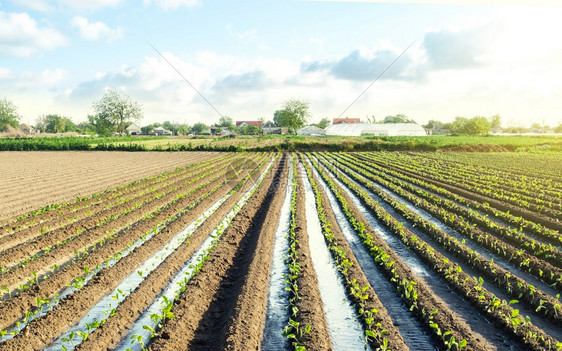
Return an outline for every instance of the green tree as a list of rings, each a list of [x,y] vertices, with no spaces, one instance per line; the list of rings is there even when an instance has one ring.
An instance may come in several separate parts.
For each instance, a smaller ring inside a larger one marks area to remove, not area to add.
[[[560,123],[555,129],[554,127],[554,132],[557,133],[562,133],[562,123]]]
[[[451,123],[449,128],[453,134],[464,134],[464,130],[465,126],[469,119],[465,117],[461,117],[457,116],[453,122]]]
[[[83,134],[93,134],[96,132],[92,125],[88,122],[81,122],[77,124],[75,130],[80,133]]]
[[[262,131],[262,130],[259,126],[255,125],[250,125],[246,126],[240,127],[239,126],[238,131],[241,135],[260,135]]]
[[[331,123],[330,119],[326,117],[325,117],[318,123],[314,124],[316,127],[324,129],[330,125]]]
[[[126,122],[142,120],[143,115],[140,103],[134,101],[125,93],[110,89],[106,91],[101,99],[93,104],[96,114],[95,118],[100,120],[103,124],[110,123],[120,135],[125,135],[125,130]]]
[[[66,125],[66,120],[63,118],[59,118],[54,126],[54,129],[56,133],[61,133],[65,131]]]
[[[429,129],[438,128],[443,126],[443,123],[439,121],[435,120],[429,120],[427,124],[422,126],[424,127],[422,128]]]
[[[20,117],[14,104],[6,98],[0,99],[0,132],[4,131],[8,125],[16,128],[19,124]]]
[[[541,124],[537,122],[533,123],[532,122],[530,129],[533,130],[540,130],[541,128]]]
[[[227,116],[221,116],[219,120],[219,123],[215,126],[220,127],[225,127],[229,129],[230,129],[233,127],[234,127],[233,119],[231,117]]]
[[[311,116],[311,114],[309,111],[309,104],[308,102],[292,98],[293,99],[286,100],[283,105],[283,109],[275,111],[274,116],[274,121],[277,126],[289,128],[288,129],[290,133],[295,134],[298,129],[304,127]]]
[[[188,135],[191,127],[187,124],[179,124],[176,131],[177,135]]]
[[[150,124],[146,126],[141,127],[141,130],[142,134],[147,135],[151,132],[156,128],[162,125],[160,125],[160,123],[155,122],[157,123]]]
[[[195,134],[201,134],[204,130],[208,129],[207,125],[203,124],[205,123],[197,122],[199,123],[195,123],[193,127],[191,128],[191,132]]]
[[[48,133],[55,133],[72,132],[77,130],[77,127],[74,123],[70,118],[61,116],[57,114],[47,114],[49,115],[40,116],[36,123],[36,124],[41,127],[37,128]],[[40,128],[43,127],[43,129]]]
[[[113,122],[106,118],[108,116],[100,115],[88,115],[88,120],[96,134],[100,136],[105,137],[113,135],[116,131],[116,127]]]
[[[402,114],[398,114],[394,116],[390,115],[385,117],[383,121],[383,123],[415,123],[414,121],[409,119],[406,115]]]
[[[483,135],[489,133],[491,130],[491,124],[486,117],[476,116],[467,121],[467,122],[464,126],[463,130],[463,134],[474,135]]]

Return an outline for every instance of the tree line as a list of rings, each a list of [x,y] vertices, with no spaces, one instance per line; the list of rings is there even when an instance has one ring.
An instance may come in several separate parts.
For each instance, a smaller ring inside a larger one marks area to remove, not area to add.
[[[106,90],[101,99],[93,103],[94,114],[88,116],[88,122],[74,123],[71,118],[55,114],[50,114],[39,116],[32,127],[43,133],[58,133],[75,132],[83,134],[97,134],[101,136],[124,135],[130,125],[142,119],[143,115],[141,104],[133,100],[126,94],[120,91]],[[231,133],[246,135],[258,135],[262,133],[261,127],[252,125],[237,127],[230,116],[221,116],[219,122],[209,126],[203,123],[199,122],[192,125],[167,121],[160,123],[154,123],[141,127],[142,134],[147,135],[160,126],[175,135],[202,134],[208,134],[210,127],[228,129]],[[498,114],[489,118],[478,116],[472,118],[462,117],[457,117],[451,122],[443,122],[436,120],[431,120],[423,126],[426,130],[443,131],[448,134],[484,135],[501,126],[501,118]],[[309,102],[293,98],[285,101],[280,110],[276,110],[273,115],[273,121],[276,126],[287,128],[289,133],[296,134],[297,130],[307,125],[311,116]],[[15,105],[4,97],[0,102],[0,132],[5,130],[9,126],[15,128],[19,126],[21,118]],[[375,121],[375,116],[367,116],[367,122],[372,123],[417,123],[403,114],[385,116],[381,121]],[[536,130],[546,131],[551,130],[557,133],[562,133],[562,124],[555,128],[542,127],[536,122],[529,128],[511,128],[503,129],[504,132],[528,132]],[[318,123],[312,124],[320,128],[325,128],[332,123],[326,116]]]

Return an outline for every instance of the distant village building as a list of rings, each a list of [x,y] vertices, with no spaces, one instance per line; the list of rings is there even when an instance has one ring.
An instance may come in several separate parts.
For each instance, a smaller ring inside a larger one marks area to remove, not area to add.
[[[441,128],[443,127],[442,126],[438,124],[437,124],[432,127],[433,128],[425,129],[427,135],[450,135],[451,133],[452,132],[448,129]]]
[[[162,127],[160,126],[156,128],[152,131],[157,135],[173,135],[173,132],[165,129]]]
[[[333,124],[360,124],[361,122],[360,118],[352,118],[347,117],[343,118],[334,118],[333,120]]]
[[[298,136],[299,135],[316,136],[325,136],[327,132],[323,129],[313,125],[309,125],[302,128],[297,131]]]
[[[327,136],[426,136],[426,131],[420,125],[413,123],[396,123],[374,124],[369,123],[349,124],[341,123],[343,124],[333,124],[327,127],[325,130]]]
[[[240,127],[255,126],[262,127],[262,121],[236,121],[236,127]]]
[[[135,124],[133,123],[126,128],[126,133],[129,135],[138,135],[142,134],[141,128]]]
[[[263,123],[262,130],[263,134],[283,134],[283,135],[288,133],[288,129],[286,128],[276,126],[273,122],[269,121],[264,124]]]
[[[19,129],[24,133],[29,135],[33,135],[38,133],[38,130],[32,127],[25,123],[21,123],[23,124],[20,124]]]

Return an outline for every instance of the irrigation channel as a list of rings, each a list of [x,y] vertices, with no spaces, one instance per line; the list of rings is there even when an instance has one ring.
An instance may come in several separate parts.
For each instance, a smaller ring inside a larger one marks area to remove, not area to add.
[[[226,153],[188,162],[185,166],[89,196],[8,218],[0,224],[0,350],[321,350],[560,350],[562,337],[560,236],[551,217],[556,214],[560,184],[527,174],[532,184],[526,189],[508,189],[508,184],[520,184],[522,168],[496,176],[497,169],[478,168],[417,154],[365,153]],[[532,191],[542,194],[539,202],[512,204]],[[438,178],[437,167],[459,168],[459,173]],[[464,189],[479,188],[477,196],[470,198]],[[540,201],[553,203],[552,209],[540,209]],[[494,186],[503,188],[510,197],[491,190]],[[512,206],[522,217],[514,217],[507,209]],[[426,168],[415,177],[415,169],[422,164]],[[542,184],[554,184],[542,192]],[[486,176],[477,180],[477,171]],[[491,200],[480,203],[474,198]]]

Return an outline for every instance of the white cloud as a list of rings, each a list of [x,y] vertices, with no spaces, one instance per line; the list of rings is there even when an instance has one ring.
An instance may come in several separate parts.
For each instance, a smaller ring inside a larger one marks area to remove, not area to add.
[[[2,67],[0,67],[0,80],[5,80],[11,78],[13,75],[12,71],[8,68]]]
[[[144,0],[144,4],[147,5],[154,3],[165,11],[174,10],[180,7],[192,7],[196,6],[201,5],[201,0]]]
[[[15,3],[21,6],[26,7],[38,11],[48,12],[49,11],[53,11],[61,7],[69,7],[78,9],[93,10],[108,7],[114,7],[122,3],[125,0],[85,0],[81,1],[71,0],[54,0],[49,1],[41,0],[11,0],[11,2]]]
[[[8,13],[0,11],[0,54],[5,53],[15,56],[24,57],[28,57],[47,50],[52,50],[56,48],[67,44],[67,40],[65,36],[56,30],[48,27],[40,27],[37,22],[26,13]]]
[[[72,26],[79,28],[82,37],[88,40],[94,40],[105,39],[109,42],[114,41],[122,37],[122,31],[120,27],[113,29],[109,27],[104,23],[99,21],[95,22],[89,22],[87,18],[78,16],[79,17],[74,17],[71,21]]]
[[[0,91],[19,91],[32,90],[36,91],[55,90],[59,87],[60,83],[63,82],[67,75],[67,71],[59,68],[51,69],[46,69],[38,73],[30,72],[23,72],[17,73],[7,68],[0,67]]]

